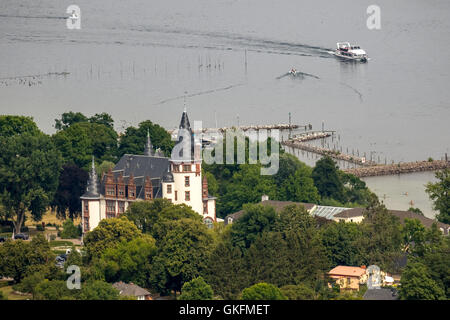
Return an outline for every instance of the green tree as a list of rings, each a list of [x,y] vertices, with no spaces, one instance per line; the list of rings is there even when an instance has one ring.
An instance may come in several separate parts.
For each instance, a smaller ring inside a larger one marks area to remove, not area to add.
[[[439,211],[439,214],[435,216],[439,221],[445,223],[450,224],[450,169],[446,169],[441,171],[437,171],[434,176],[439,180],[434,183],[428,183],[426,187],[426,191],[433,202],[433,209]]]
[[[393,271],[396,259],[402,254],[402,240],[401,227],[399,219],[388,212],[388,210],[374,198],[371,204],[363,213],[365,217],[360,226],[363,236],[359,238],[357,244],[360,255],[360,262],[365,265],[377,264],[382,270],[389,270]]]
[[[275,286],[271,284],[265,283],[259,283],[243,290],[242,295],[242,300],[286,300],[286,298],[279,289]]]
[[[111,168],[111,171],[115,166],[115,164],[113,162],[104,160],[106,161],[101,162],[101,164],[100,165],[96,167],[97,175],[98,173],[99,177],[102,177],[102,175],[108,173],[108,172]]]
[[[141,236],[141,232],[139,230],[132,222],[122,215],[121,217],[117,218],[103,219],[95,229],[87,233],[84,237],[85,250],[89,259],[98,258],[104,253],[107,248],[115,247],[119,243],[123,241],[127,242],[137,237]]]
[[[88,281],[82,284],[81,289],[79,293],[77,298],[80,300],[119,300],[119,290],[116,289],[110,284],[100,280],[93,281]]]
[[[73,163],[82,168],[87,169],[91,163],[92,155],[98,160],[102,161],[106,160],[111,161],[116,161],[117,145],[118,134],[111,128],[102,124],[86,122],[78,122],[63,130],[56,133],[53,137],[53,139],[56,145],[61,152],[66,163]]]
[[[367,188],[366,183],[359,178],[354,175],[346,173],[340,171],[340,179],[344,186],[344,196],[345,202],[356,203],[362,206],[367,206],[370,202],[370,198],[375,195]]]
[[[413,212],[422,216],[424,216],[423,212],[418,208],[410,207],[407,211]]]
[[[200,275],[200,277],[195,278],[188,282],[184,283],[181,290],[181,294],[178,299],[181,300],[212,300],[213,296],[213,291],[210,285],[207,284],[204,279]]]
[[[137,226],[143,233],[147,233],[153,236],[158,241],[164,238],[168,228],[165,227],[165,223],[183,218],[188,218],[193,220],[202,221],[202,217],[188,206],[184,204],[176,205],[166,199],[161,198],[159,199],[155,199],[151,201],[145,201],[135,202],[130,205],[124,215]]]
[[[426,239],[426,229],[418,219],[410,219],[406,218],[402,227],[402,233],[403,243],[405,247],[405,251],[411,252],[413,250],[416,252],[421,252],[424,248],[425,243]],[[413,247],[411,251],[411,246]]]
[[[237,298],[244,288],[250,285],[249,280],[248,271],[244,260],[242,251],[238,248],[232,246],[230,240],[221,240],[217,245],[209,256],[207,261],[207,265],[204,273],[206,280],[211,286],[214,292],[221,297],[228,300]]]
[[[445,293],[442,287],[439,286],[429,275],[429,271],[427,267],[421,263],[417,262],[409,263],[406,268],[401,277],[400,298],[403,300],[438,300],[445,299]]]
[[[120,243],[115,247],[111,247],[106,249],[99,260],[95,264],[105,276],[106,281],[111,283],[119,281],[132,282],[144,287],[149,287],[148,279],[150,278],[150,265],[157,249],[155,244],[155,240],[149,235],[143,235],[128,242],[124,241]]]
[[[49,261],[53,261],[55,256],[50,249],[49,244],[42,235],[36,235],[30,242],[21,240],[13,241],[8,239],[4,244],[0,246],[0,274],[5,277],[12,277],[16,283],[20,282],[27,274],[27,272],[30,267],[34,267],[45,264]]]
[[[63,224],[63,229],[61,232],[61,238],[64,239],[71,239],[80,237],[81,235],[80,230],[81,232],[80,228],[74,225],[73,220],[69,219],[67,219]]]
[[[311,203],[319,203],[320,197],[318,191],[314,184],[314,181],[311,177],[311,169],[305,165],[304,165],[295,171],[293,175],[288,176],[282,183],[278,191],[278,199],[286,201],[291,201]]]
[[[242,208],[243,204],[252,203],[257,203],[261,201],[261,196],[265,194],[272,198],[276,198],[276,186],[271,176],[260,175],[260,170],[261,166],[257,164],[244,164],[240,166],[240,170],[234,173],[231,181],[227,184],[225,192],[219,196],[217,209],[219,216],[227,213],[234,212]]]
[[[145,144],[147,140],[147,133],[149,132],[152,144],[156,148],[160,148],[168,157],[175,143],[171,139],[171,135],[162,127],[157,124],[155,124],[149,120],[139,123],[138,128],[130,126],[126,129],[124,134],[120,138],[120,145],[118,151],[118,158],[125,154],[143,154]]]
[[[249,247],[262,232],[271,230],[276,219],[276,213],[274,208],[270,206],[266,206],[259,204],[246,204],[244,207],[244,213],[240,219],[233,223],[231,230],[231,240],[234,245],[242,249],[250,248]]]
[[[281,293],[289,300],[315,300],[316,294],[314,290],[308,286],[304,284],[300,284],[296,285],[287,285],[280,288]]]
[[[9,115],[0,115],[0,137],[4,138],[13,136],[14,135],[20,135],[26,133],[28,133],[32,135],[41,133],[39,129],[35,123],[32,117],[19,116]]]
[[[34,300],[71,300],[75,299],[71,290],[68,289],[65,281],[61,280],[52,280],[44,279],[35,287],[34,292]]]
[[[345,202],[344,187],[343,183],[340,178],[338,168],[335,161],[328,156],[326,156],[321,159],[317,161],[315,166],[312,172],[312,177],[315,185],[319,193],[322,197],[329,198],[327,197],[333,198],[341,202]]]
[[[343,265],[351,266],[353,265],[361,265],[360,253],[357,244],[359,240],[363,235],[362,231],[359,225],[355,223],[347,223],[342,221],[340,222],[334,222],[328,224],[321,229],[322,236],[321,237],[323,245],[326,249],[328,258],[332,266]]]
[[[75,112],[66,112],[61,115],[61,119],[55,119],[55,128],[58,130],[64,130],[68,128],[72,125],[76,123],[83,122],[87,122],[88,118],[83,114],[79,112],[73,113]]]
[[[67,217],[73,219],[81,215],[81,203],[80,198],[86,190],[87,181],[89,176],[87,172],[75,165],[67,164],[62,166],[62,171],[59,177],[59,183],[51,205],[53,209],[55,207],[58,217],[64,219]]]
[[[108,113],[102,112],[104,113],[96,114],[90,118],[89,117],[89,122],[94,123],[101,124],[106,126],[112,129],[114,128],[114,121],[112,117]]]
[[[4,209],[5,218],[13,220],[16,233],[19,233],[25,220],[25,215],[26,211],[30,211],[34,220],[39,221],[50,203],[57,188],[59,173],[61,169],[61,155],[57,150],[49,137],[41,133],[33,134],[25,133],[20,135],[15,135],[0,139],[0,179],[0,203]]]
[[[212,244],[212,237],[205,224],[200,221],[187,218],[181,218],[181,219],[167,222],[165,225],[167,231],[163,239],[158,242],[158,252],[152,263],[152,273],[153,277],[151,280],[152,286],[162,293],[168,293],[172,290],[176,291],[180,291],[184,283],[202,274],[205,268],[207,258],[211,252]]]

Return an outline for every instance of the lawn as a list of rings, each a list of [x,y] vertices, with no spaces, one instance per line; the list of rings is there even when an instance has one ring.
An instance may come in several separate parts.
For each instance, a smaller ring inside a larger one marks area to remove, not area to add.
[[[50,241],[50,247],[68,246],[70,246],[70,247],[74,245],[71,241],[57,240],[52,240],[54,241]]]
[[[8,281],[0,280],[0,291],[2,291],[3,295],[9,300],[27,300],[31,299],[31,295],[20,295],[13,293],[14,290]]]

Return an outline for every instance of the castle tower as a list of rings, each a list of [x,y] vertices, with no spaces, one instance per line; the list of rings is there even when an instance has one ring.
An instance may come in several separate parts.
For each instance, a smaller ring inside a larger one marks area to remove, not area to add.
[[[171,201],[176,204],[184,203],[192,207],[192,209],[201,215],[203,215],[202,185],[201,170],[202,159],[201,158],[201,145],[195,143],[194,134],[191,128],[186,108],[182,115],[179,127],[178,136],[178,141],[174,148],[171,160],[170,158],[171,172],[173,177],[174,193]]]
[[[81,198],[82,204],[82,224],[83,232],[89,231],[91,225],[97,225],[101,218],[100,211],[100,190],[95,165],[94,157],[92,157],[92,163],[88,181],[86,191]]]

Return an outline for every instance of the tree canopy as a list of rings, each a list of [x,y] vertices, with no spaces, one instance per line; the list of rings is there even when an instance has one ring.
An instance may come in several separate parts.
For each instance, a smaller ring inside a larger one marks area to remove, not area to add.
[[[181,300],[211,300],[213,297],[213,291],[210,286],[206,283],[204,279],[200,276],[189,281],[183,284],[181,291],[182,292],[178,299]]]
[[[61,167],[62,161],[60,153],[47,135],[39,133],[33,135],[29,133],[25,133],[0,139],[0,179],[0,203],[3,207],[7,218],[12,220],[14,224],[16,233],[19,233],[24,222],[26,210],[31,212],[32,217],[37,221],[41,220],[42,215],[52,200],[58,185],[58,178]]]
[[[242,300],[285,300],[286,298],[278,288],[271,284],[265,283],[259,283],[243,290],[242,295]]]
[[[433,202],[433,206],[439,213],[436,217],[439,221],[445,223],[450,224],[450,169],[446,169],[441,171],[436,171],[435,175],[438,181],[434,183],[428,183],[426,187],[426,191]]]

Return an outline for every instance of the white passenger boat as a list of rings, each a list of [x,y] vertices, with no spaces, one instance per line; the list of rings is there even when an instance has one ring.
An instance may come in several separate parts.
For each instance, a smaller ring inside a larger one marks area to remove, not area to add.
[[[351,46],[349,42],[339,42],[341,43],[337,43],[337,48],[334,52],[333,54],[338,57],[350,60],[360,61],[363,62],[367,62],[369,59],[365,51],[358,46],[356,45],[352,45]]]

